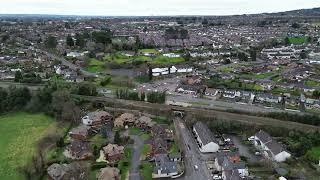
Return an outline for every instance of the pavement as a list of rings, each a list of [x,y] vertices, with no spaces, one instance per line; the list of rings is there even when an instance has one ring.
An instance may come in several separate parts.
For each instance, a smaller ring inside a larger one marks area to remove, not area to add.
[[[207,180],[212,179],[208,170],[206,166],[206,157],[210,157],[212,155],[208,154],[204,155],[199,150],[198,146],[195,141],[195,139],[191,132],[188,129],[186,125],[182,119],[178,118],[177,117],[174,121],[176,132],[179,136],[181,145],[185,147],[181,149],[183,149],[185,153],[184,161],[185,159],[185,174],[181,177],[177,179],[186,180]],[[197,165],[198,169],[196,170],[194,166]]]
[[[136,135],[130,135],[130,137],[134,140],[133,149],[133,154],[131,162],[132,162],[131,169],[129,171],[129,180],[139,180],[141,179],[139,171],[140,162],[141,164],[140,157],[141,151],[143,147],[143,143],[144,144],[140,137]]]

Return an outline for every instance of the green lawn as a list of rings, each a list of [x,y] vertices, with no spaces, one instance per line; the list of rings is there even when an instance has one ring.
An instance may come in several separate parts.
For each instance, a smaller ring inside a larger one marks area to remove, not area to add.
[[[307,80],[303,83],[307,86],[312,87],[319,87],[320,85],[320,83],[316,81],[311,80]]]
[[[314,147],[310,150],[308,151],[306,155],[308,158],[309,159],[315,162],[318,162],[320,159],[320,146],[318,147]]]
[[[169,154],[176,154],[180,152],[178,145],[175,143],[174,143],[171,148],[169,152],[171,153]]]
[[[149,57],[145,56],[137,56],[129,57],[122,54],[118,52],[112,55],[109,55],[105,57],[106,61],[111,62],[115,62],[119,64],[132,63],[130,62],[137,61],[148,61],[153,64],[173,64],[183,62],[185,61],[183,57],[175,58],[171,58],[160,55],[154,58]]]
[[[147,140],[151,139],[151,134],[149,133],[144,133],[140,135],[140,137],[143,141],[147,141]]]
[[[33,114],[18,112],[20,113],[9,114],[0,116],[0,130],[1,134],[0,141],[0,174],[1,180],[23,179],[23,176],[18,172],[17,168],[24,166],[27,162],[31,160],[32,156],[36,153],[36,145],[37,141],[41,139],[46,134],[46,130],[51,127],[56,125],[55,121],[51,118],[43,114]]]
[[[289,42],[292,44],[303,44],[308,42],[308,37],[304,36],[301,36],[297,37],[289,37]]]
[[[241,74],[240,76],[244,78],[253,79],[263,79],[274,75],[274,72],[266,72],[264,73],[257,74],[255,73],[251,73]]]
[[[125,151],[125,155],[124,159],[123,159],[118,163],[118,167],[121,173],[121,180],[125,180],[127,176],[127,174],[130,168],[132,162],[130,162],[133,154],[133,149],[131,148],[125,148],[124,153]]]
[[[152,119],[152,120],[158,124],[169,124],[167,125],[171,124],[169,120],[165,117],[158,116]]]
[[[104,62],[94,58],[91,58],[89,64],[91,66],[99,66],[104,65]]]
[[[147,180],[152,179],[152,174],[154,166],[152,163],[144,163],[141,165],[140,172],[140,173],[143,178],[143,179]]]
[[[172,64],[184,62],[186,60],[183,57],[173,58],[166,57],[161,55],[161,56],[156,57],[152,62],[154,64]]]
[[[141,155],[140,159],[143,160],[145,160],[149,154],[150,154],[152,150],[152,146],[149,144],[144,144],[142,150],[141,151]]]
[[[159,52],[155,49],[141,49],[137,52],[142,53],[155,53],[155,54]]]
[[[131,134],[129,135],[140,135],[142,133],[140,129],[141,128],[134,127],[132,128],[131,128],[129,133]]]

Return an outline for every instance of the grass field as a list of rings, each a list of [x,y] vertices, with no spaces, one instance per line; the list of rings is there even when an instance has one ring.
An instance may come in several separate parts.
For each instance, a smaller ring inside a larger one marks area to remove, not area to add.
[[[316,81],[311,80],[307,80],[303,83],[307,86],[312,87],[319,87],[320,85],[320,83]]]
[[[155,49],[141,49],[137,52],[142,53],[155,53],[155,54],[159,52]]]
[[[92,58],[89,61],[89,63],[87,67],[86,68],[87,71],[94,73],[101,72],[105,71],[105,70],[104,66],[105,62],[97,60],[98,59]]]
[[[56,125],[55,121],[51,118],[42,114],[31,114],[25,113],[19,112],[21,113],[9,114],[0,117],[0,130],[1,134],[0,141],[0,174],[1,180],[7,180],[16,179],[14,180],[24,179],[17,169],[22,166],[29,162],[36,151],[36,145],[37,141],[41,139],[46,134],[46,130]]]
[[[251,73],[241,74],[241,77],[251,79],[263,79],[274,75],[274,72],[264,72],[266,73],[254,74],[256,73]]]
[[[166,57],[161,55],[154,57],[155,58],[144,56],[135,56],[129,57],[124,55],[120,53],[114,53],[116,54],[106,56],[105,59],[108,62],[115,62],[119,64],[122,64],[131,63],[135,61],[147,61],[153,64],[173,64],[183,62],[185,61],[183,57],[173,58]],[[141,50],[141,52],[148,52],[149,49],[144,49],[146,50]],[[154,50],[150,49],[151,52]]]
[[[292,44],[301,44],[308,43],[308,37],[304,36],[301,36],[297,37],[289,37],[289,42]]]

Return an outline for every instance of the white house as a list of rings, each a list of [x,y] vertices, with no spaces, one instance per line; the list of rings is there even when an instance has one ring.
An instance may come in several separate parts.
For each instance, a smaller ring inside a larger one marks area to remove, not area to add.
[[[182,55],[173,53],[169,53],[167,54],[163,54],[163,56],[170,58],[177,58],[182,57],[180,56]]]
[[[198,141],[199,148],[202,153],[210,153],[217,152],[219,149],[218,140],[216,140],[214,136],[207,126],[201,122],[197,122],[193,127],[193,131],[196,137],[197,143]]]
[[[154,76],[158,76],[171,74],[180,73],[188,73],[193,72],[193,67],[183,66],[170,66],[172,67],[154,68],[152,70],[152,75]]]
[[[267,158],[277,162],[284,162],[286,159],[291,157],[291,154],[286,151],[285,150],[279,143],[274,140],[273,139],[269,134],[262,130],[261,130],[252,138],[251,138],[253,141],[255,146],[261,151],[262,151],[263,155]]]

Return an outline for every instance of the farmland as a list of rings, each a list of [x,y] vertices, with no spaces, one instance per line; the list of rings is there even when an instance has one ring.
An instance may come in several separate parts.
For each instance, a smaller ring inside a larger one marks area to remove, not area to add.
[[[40,139],[46,135],[47,130],[55,128],[56,124],[53,119],[43,114],[31,114],[25,113],[19,112],[21,113],[9,114],[0,116],[0,122],[1,124],[0,129],[1,133],[0,142],[0,146],[2,147],[0,151],[0,176],[2,180],[13,179],[23,179],[23,175],[19,173],[18,169],[23,166],[30,161],[32,157],[36,152],[36,144]]]

